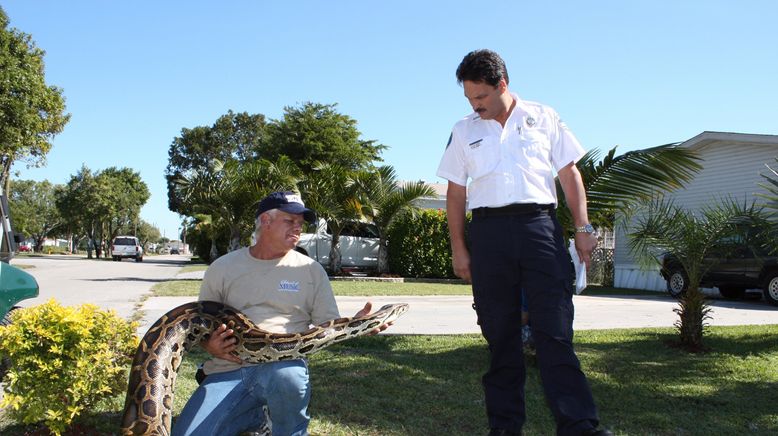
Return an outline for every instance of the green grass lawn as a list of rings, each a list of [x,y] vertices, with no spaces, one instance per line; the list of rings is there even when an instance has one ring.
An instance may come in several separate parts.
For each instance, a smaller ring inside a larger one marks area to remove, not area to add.
[[[338,296],[399,296],[416,295],[420,296],[439,295],[471,295],[471,286],[466,284],[410,282],[403,283],[368,281],[348,281],[336,280],[331,282],[334,294]],[[174,280],[155,284],[152,289],[154,296],[198,296],[202,280],[189,279],[187,280]],[[584,290],[584,295],[640,295],[659,296],[665,294],[649,291],[592,286]]]
[[[577,331],[575,339],[576,348],[598,404],[603,425],[620,435],[778,435],[778,396],[778,325],[759,326],[711,327],[705,338],[709,353],[690,354],[664,344],[677,336],[672,328]],[[488,432],[480,378],[488,365],[486,344],[479,335],[430,336],[426,335],[380,335],[375,337],[359,338],[334,346],[315,355],[310,360],[313,394],[310,410],[313,419],[310,429],[312,435],[398,436],[403,435],[482,435]],[[527,422],[524,435],[548,435],[554,432],[553,420],[545,405],[537,368],[530,362],[527,383]],[[187,355],[179,373],[174,408],[178,412],[195,387],[193,376],[196,364],[207,357],[202,351]],[[88,422],[106,434],[118,432],[123,396],[89,415]],[[0,419],[0,435],[22,435],[32,429]]]
[[[183,267],[179,270],[179,274],[182,273],[192,272],[197,271],[203,271],[207,269],[208,265],[204,264],[191,264]]]

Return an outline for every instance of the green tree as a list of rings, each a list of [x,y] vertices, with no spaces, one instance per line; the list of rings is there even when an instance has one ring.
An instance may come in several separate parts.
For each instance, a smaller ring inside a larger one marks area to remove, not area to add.
[[[45,164],[45,157],[52,145],[51,138],[62,131],[70,116],[65,113],[65,104],[61,89],[46,85],[43,59],[45,52],[36,46],[30,35],[9,27],[9,18],[0,7],[0,186],[8,192],[8,178],[12,164],[16,161],[22,160],[33,166],[39,166]]]
[[[362,218],[362,206],[359,199],[359,187],[354,181],[356,172],[346,167],[337,164],[325,163],[318,163],[313,167],[312,171],[301,184],[301,192],[306,205],[316,211],[318,217],[325,220],[331,233],[331,243],[329,255],[329,269],[332,274],[342,274],[342,258],[339,244],[340,236],[346,224],[350,221]]]
[[[421,198],[435,196],[435,191],[423,182],[407,182],[399,185],[395,170],[392,166],[381,166],[375,171],[362,171],[357,173],[355,178],[358,186],[358,194],[361,198],[361,214],[374,222],[378,230],[379,240],[378,273],[388,273],[388,231],[397,218],[403,214],[416,212],[420,209],[415,202]]]
[[[98,188],[95,176],[86,165],[82,165],[78,172],[73,175],[56,197],[56,205],[59,212],[74,235],[82,235],[88,239],[87,250],[87,257],[91,260],[95,244],[95,230],[100,216],[94,201],[95,192]]]
[[[56,231],[62,227],[63,221],[56,207],[55,194],[57,187],[46,180],[39,182],[31,180],[15,180],[10,186],[9,207],[15,230],[27,237],[31,237],[35,241],[34,252],[41,252],[44,240],[48,237],[56,235]]]
[[[150,223],[146,221],[141,219],[137,227],[137,235],[136,235],[139,239],[142,247],[146,250],[150,243],[156,243],[161,242],[161,232],[157,227]]]
[[[207,233],[215,238],[219,234],[215,231],[220,228],[229,228],[229,251],[240,248],[242,236],[248,236],[253,228],[254,218],[257,202],[271,192],[281,190],[291,190],[295,188],[299,179],[299,169],[286,157],[275,163],[263,159],[243,162],[232,160],[225,162],[213,160],[209,168],[192,172],[190,177],[180,177],[174,182],[175,195],[185,203],[193,216],[209,216],[207,220],[198,220],[210,226]],[[216,245],[216,241],[212,241],[212,254]]]
[[[692,179],[701,168],[695,153],[676,144],[669,144],[643,150],[631,151],[615,157],[616,147],[610,150],[603,159],[597,162],[601,152],[596,149],[589,151],[578,161],[576,165],[582,177],[587,195],[589,219],[591,223],[598,227],[613,228],[615,213],[631,206],[647,202],[659,191],[671,191],[681,187]],[[572,218],[566,204],[564,193],[557,178],[557,194],[559,202],[558,215],[561,224],[569,236],[573,228]]]
[[[298,107],[285,107],[283,119],[271,122],[267,127],[268,140],[262,151],[263,157],[272,161],[283,155],[287,156],[298,165],[307,177],[320,163],[325,163],[342,166],[349,169],[368,168],[374,161],[380,161],[380,154],[386,147],[371,140],[361,140],[356,120],[336,111],[336,104],[324,104],[308,102]]]
[[[199,126],[191,129],[183,128],[180,137],[175,137],[169,149],[169,160],[165,172],[168,189],[169,210],[185,215],[191,215],[193,211],[188,203],[182,198],[178,183],[182,179],[193,178],[195,173],[201,174],[211,170],[213,161],[226,162],[230,161],[247,162],[261,157],[260,150],[266,135],[266,123],[264,115],[259,114],[237,113],[228,110],[228,113],[218,118],[212,126]]]
[[[634,210],[634,223],[628,235],[628,244],[630,251],[645,268],[655,267],[659,261],[662,253],[670,253],[678,259],[688,279],[688,288],[681,296],[675,312],[679,314],[679,321],[675,324],[679,331],[681,344],[691,350],[702,350],[702,340],[710,310],[700,289],[700,281],[706,271],[717,265],[710,259],[722,259],[732,254],[737,246],[746,241],[754,245],[762,245],[746,237],[745,229],[766,226],[766,221],[761,209],[753,205],[747,206],[730,199],[709,205],[696,212],[676,206],[673,202],[659,198]],[[712,250],[715,250],[715,256],[711,256]]]
[[[84,164],[77,174],[73,175],[56,200],[57,208],[70,227],[78,229],[89,238],[87,256],[92,259],[92,250],[97,251],[97,257],[102,255],[105,242],[117,235],[120,229],[132,229],[135,233],[135,227],[139,222],[140,210],[150,196],[147,185],[141,179],[139,173],[127,168],[118,168],[112,167],[95,174]]]
[[[100,221],[104,228],[99,234],[104,237],[107,246],[114,237],[123,229],[127,233],[135,235],[140,224],[140,211],[150,197],[150,193],[146,184],[141,178],[139,173],[129,168],[122,168],[110,167],[98,173],[96,179],[98,186],[95,201],[99,206]]]

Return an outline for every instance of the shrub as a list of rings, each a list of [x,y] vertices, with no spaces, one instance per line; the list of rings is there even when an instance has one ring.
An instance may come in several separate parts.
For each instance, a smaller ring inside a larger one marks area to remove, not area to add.
[[[397,219],[388,233],[389,267],[391,272],[406,277],[431,278],[456,278],[452,269],[450,242],[446,214],[443,210],[423,210],[415,216],[405,215]]]
[[[127,371],[138,341],[134,334],[136,325],[121,318],[113,311],[101,311],[95,305],[85,304],[78,307],[63,307],[52,299],[43,305],[13,311],[11,324],[0,328],[0,353],[9,357],[13,364],[6,377],[5,393],[0,407],[6,407],[12,418],[28,425],[42,420],[53,434],[60,435],[82,412],[90,410],[97,404],[122,392],[126,389]]]

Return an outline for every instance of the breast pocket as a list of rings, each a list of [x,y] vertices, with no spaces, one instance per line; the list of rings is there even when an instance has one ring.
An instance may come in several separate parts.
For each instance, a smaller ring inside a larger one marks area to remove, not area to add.
[[[551,164],[551,146],[547,135],[542,131],[538,129],[534,129],[527,132],[522,139],[522,144],[521,151],[531,167],[539,169],[544,168]]]
[[[500,146],[498,138],[488,137],[475,140],[469,144],[466,153],[468,175],[474,180],[478,179],[490,173],[495,170],[500,160]]]

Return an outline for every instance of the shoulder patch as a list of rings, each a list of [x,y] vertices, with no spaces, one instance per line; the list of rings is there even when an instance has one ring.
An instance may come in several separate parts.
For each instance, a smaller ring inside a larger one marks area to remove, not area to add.
[[[446,149],[449,147],[452,141],[453,137],[453,131],[450,135],[450,136],[447,142]]]

